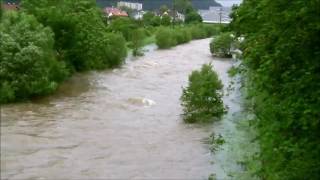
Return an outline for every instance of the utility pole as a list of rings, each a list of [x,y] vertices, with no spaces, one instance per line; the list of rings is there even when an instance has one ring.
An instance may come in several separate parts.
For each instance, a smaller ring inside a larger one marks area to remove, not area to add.
[[[222,8],[220,8],[219,11],[219,22],[221,26],[222,18]]]

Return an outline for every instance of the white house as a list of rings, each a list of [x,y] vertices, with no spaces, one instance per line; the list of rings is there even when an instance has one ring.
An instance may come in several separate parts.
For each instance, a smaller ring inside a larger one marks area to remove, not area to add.
[[[127,7],[134,10],[141,11],[143,9],[143,5],[142,3],[138,3],[128,2],[121,1],[117,3],[117,6],[120,7]]]

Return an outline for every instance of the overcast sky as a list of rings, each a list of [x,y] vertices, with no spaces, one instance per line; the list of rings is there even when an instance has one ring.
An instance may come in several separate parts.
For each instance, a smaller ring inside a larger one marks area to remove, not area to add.
[[[223,6],[228,7],[230,7],[234,4],[239,4],[243,1],[241,0],[215,0],[218,2]]]

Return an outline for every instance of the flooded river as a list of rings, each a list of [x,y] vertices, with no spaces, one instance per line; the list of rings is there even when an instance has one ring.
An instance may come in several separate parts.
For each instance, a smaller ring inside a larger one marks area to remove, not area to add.
[[[207,179],[209,175],[214,172],[213,156],[203,140],[211,134],[214,125],[203,126],[184,124],[180,116],[182,112],[179,98],[192,70],[199,69],[203,63],[212,62],[215,68],[226,87],[229,80],[227,71],[231,66],[231,62],[212,58],[209,51],[210,38],[196,41],[167,50],[151,50],[142,57],[136,58],[128,58],[127,62],[122,68],[105,71],[77,74],[61,86],[57,93],[48,97],[36,99],[30,102],[7,105],[1,108],[1,179],[118,179]]]

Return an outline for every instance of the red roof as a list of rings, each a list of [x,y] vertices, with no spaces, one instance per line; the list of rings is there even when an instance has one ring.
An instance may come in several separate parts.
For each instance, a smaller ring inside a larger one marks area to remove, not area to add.
[[[19,10],[19,5],[14,3],[8,3],[6,4],[2,4],[3,9],[8,10],[15,10],[15,11]]]
[[[121,10],[117,8],[111,7],[108,7],[104,8],[104,13],[108,15],[109,16],[123,16],[127,17],[128,16],[127,12]]]

